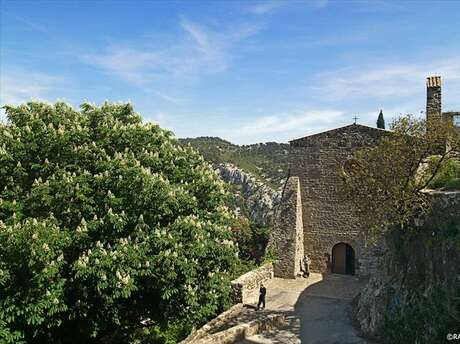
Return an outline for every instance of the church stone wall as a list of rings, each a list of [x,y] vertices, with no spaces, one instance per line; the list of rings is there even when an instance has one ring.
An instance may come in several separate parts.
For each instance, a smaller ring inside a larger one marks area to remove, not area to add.
[[[341,190],[342,177],[340,171],[344,162],[351,158],[353,152],[368,145],[375,145],[386,131],[355,124],[352,125],[291,141],[291,175],[298,176],[300,184],[302,207],[304,235],[304,251],[312,260],[311,270],[315,272],[330,272],[332,261],[332,247],[341,242],[351,245],[355,253],[355,273],[359,275],[367,275],[373,271],[375,264],[375,248],[365,246],[359,219],[353,215],[352,206],[343,196]]]

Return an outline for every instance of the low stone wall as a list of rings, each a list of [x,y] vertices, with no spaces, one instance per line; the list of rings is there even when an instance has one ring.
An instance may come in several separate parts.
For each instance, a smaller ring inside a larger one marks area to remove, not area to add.
[[[257,319],[250,322],[235,326],[226,330],[213,334],[207,337],[192,343],[195,344],[231,344],[249,337],[262,332],[267,331],[280,326],[285,323],[285,314],[271,314],[261,319]]]
[[[280,314],[269,315],[263,318],[239,325],[235,326],[223,331],[219,331],[219,328],[232,319],[238,316],[243,310],[243,304],[257,303],[260,284],[273,278],[273,265],[268,263],[239,277],[231,282],[232,292],[232,300],[234,304],[231,308],[217,316],[202,327],[188,336],[185,340],[181,341],[180,344],[218,344],[231,343],[259,332],[267,330],[280,325],[284,320],[284,315]]]
[[[273,278],[273,265],[270,263],[262,266],[243,275],[236,279],[231,282],[232,290],[232,299],[233,303],[238,304],[236,303],[251,304],[256,303],[258,300],[260,284]]]
[[[229,309],[210,321],[202,327],[190,335],[184,340],[179,343],[181,344],[190,344],[199,343],[203,338],[208,336],[225,323],[242,312],[244,304],[240,303],[233,306]]]

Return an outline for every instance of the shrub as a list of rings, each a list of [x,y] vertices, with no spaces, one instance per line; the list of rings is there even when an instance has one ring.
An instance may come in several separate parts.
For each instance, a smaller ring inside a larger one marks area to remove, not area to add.
[[[447,190],[460,190],[460,161],[452,159],[444,164],[438,173],[429,184],[429,188],[436,188],[434,189],[441,188]]]
[[[428,295],[413,295],[410,303],[405,307],[396,308],[386,314],[382,325],[380,329],[380,333],[383,343],[394,344],[418,343],[423,344],[440,343],[444,342],[448,333],[452,333],[458,326],[459,309],[455,309],[451,303],[453,301],[448,298],[443,286],[439,284],[433,287]]]
[[[239,257],[246,262],[258,265],[262,262],[269,239],[269,227],[259,225],[252,222],[245,218],[239,218],[232,227],[233,240],[238,244],[239,252]]]

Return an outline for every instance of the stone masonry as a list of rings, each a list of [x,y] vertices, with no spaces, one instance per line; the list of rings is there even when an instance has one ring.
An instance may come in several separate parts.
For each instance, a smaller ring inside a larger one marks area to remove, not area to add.
[[[442,110],[441,87],[441,77],[437,76],[428,77],[426,82],[427,88],[426,116],[427,121],[429,122],[432,120],[438,120],[441,116]]]
[[[273,278],[273,265],[270,263],[263,265],[256,269],[248,272],[241,276],[231,282],[231,286],[232,290],[231,294],[232,302],[235,304],[241,303],[244,304],[256,304],[259,296],[259,290],[261,283],[264,283]]]
[[[286,182],[282,196],[269,246],[275,250],[277,257],[277,262],[274,267],[274,274],[276,277],[289,278],[294,278],[300,273],[301,265],[304,249],[303,240],[302,205],[300,185],[298,177],[290,177]]]
[[[341,173],[343,164],[352,157],[354,152],[367,146],[377,144],[379,140],[386,131],[357,124],[353,124],[344,127],[291,141],[291,173],[299,177],[301,193],[304,234],[304,250],[312,261],[311,270],[317,272],[330,272],[330,266],[332,262],[332,249],[336,244],[343,243],[350,245],[354,251],[355,257],[355,273],[359,275],[367,275],[372,268],[373,262],[372,248],[366,247],[362,234],[363,230],[358,219],[353,216],[352,205],[343,198],[341,192],[342,178]]]

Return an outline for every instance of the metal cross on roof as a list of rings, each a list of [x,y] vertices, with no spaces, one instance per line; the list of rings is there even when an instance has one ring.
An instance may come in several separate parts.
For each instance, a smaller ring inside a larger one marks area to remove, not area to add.
[[[352,118],[354,119],[354,124],[356,124],[357,120],[358,119],[359,119],[356,115]]]

